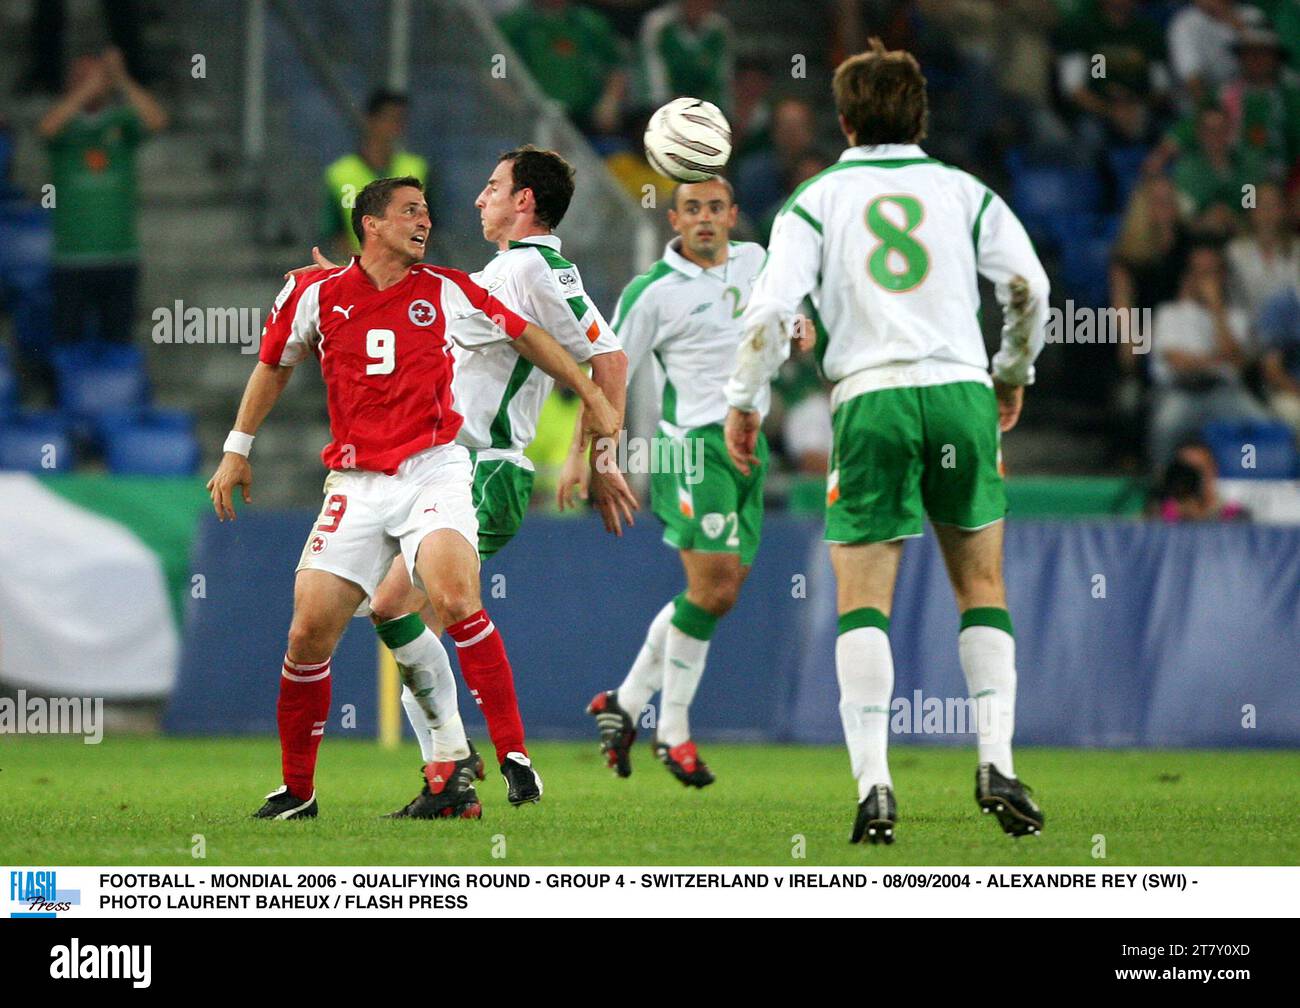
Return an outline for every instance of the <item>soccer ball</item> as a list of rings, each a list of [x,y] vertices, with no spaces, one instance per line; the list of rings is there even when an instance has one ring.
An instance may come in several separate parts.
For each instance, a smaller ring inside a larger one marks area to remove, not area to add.
[[[731,134],[730,125],[720,110],[711,103],[691,97],[682,97],[673,100],[658,109],[650,118],[644,137],[646,160],[658,172],[680,182],[697,182],[706,180],[718,174],[726,164],[731,152]]]

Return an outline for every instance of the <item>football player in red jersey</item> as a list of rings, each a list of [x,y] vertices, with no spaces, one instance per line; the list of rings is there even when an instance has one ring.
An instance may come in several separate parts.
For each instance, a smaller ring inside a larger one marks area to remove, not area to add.
[[[499,632],[483,609],[479,587],[476,515],[471,500],[471,471],[467,450],[453,442],[462,420],[452,407],[452,341],[470,350],[508,339],[519,354],[581,396],[591,436],[615,436],[620,417],[602,393],[553,337],[509,310],[460,271],[421,264],[430,229],[429,212],[418,179],[378,179],[359,193],[351,218],[363,251],[344,267],[294,276],[279,294],[264,329],[258,364],[249,380],[220,465],[208,485],[219,519],[233,518],[236,487],[249,503],[252,474],[248,456],[255,433],[285,387],[293,368],[311,352],[318,358],[326,387],[332,439],[321,454],[328,469],[324,505],[301,556],[277,708],[284,782],[254,815],[274,819],[314,817],[318,809],[314,786],[315,759],[329,714],[331,656],[351,616],[362,608],[399,554],[457,646],[462,673],[496,730],[493,740],[525,758],[514,765],[503,764],[512,803],[540,798],[540,781],[527,759],[510,664]],[[482,811],[473,804],[459,813],[474,818]]]

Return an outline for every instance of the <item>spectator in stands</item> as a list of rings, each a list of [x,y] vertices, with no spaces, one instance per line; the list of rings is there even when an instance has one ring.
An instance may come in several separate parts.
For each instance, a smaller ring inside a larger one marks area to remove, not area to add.
[[[31,63],[17,83],[16,91],[58,94],[63,88],[66,0],[34,0],[30,20],[30,41]],[[141,32],[141,3],[137,0],[101,0],[99,6],[111,44],[121,52],[132,79],[149,81],[142,59]]]
[[[1135,189],[1121,223],[1109,266],[1110,304],[1121,327],[1121,339],[1116,348],[1119,375],[1111,390],[1112,407],[1107,428],[1110,456],[1129,469],[1140,464],[1142,452],[1141,419],[1145,387],[1149,382],[1149,354],[1138,349],[1150,350],[1151,332],[1146,332],[1142,341],[1127,330],[1136,317],[1134,310],[1154,311],[1158,304],[1176,299],[1191,238],[1180,220],[1176,189],[1166,176],[1154,176],[1143,180]]]
[[[644,155],[644,147],[641,141],[651,114],[651,110],[643,109],[634,114],[629,121],[629,136],[637,139],[610,145],[603,158],[606,168],[625,191],[645,207],[652,207],[669,202],[676,183],[651,167]],[[655,202],[645,202],[652,193]]]
[[[716,0],[679,0],[665,5],[648,14],[643,22],[640,38],[641,55],[645,67],[650,102],[656,108],[674,97],[689,96],[712,102],[730,116],[733,108],[734,40],[730,23],[716,11]]]
[[[1184,90],[1184,109],[1191,111],[1211,100],[1217,88],[1237,75],[1238,67],[1233,48],[1239,34],[1247,27],[1260,25],[1264,18],[1259,10],[1248,5],[1234,3],[1230,0],[1194,0],[1171,19],[1168,30],[1168,48],[1171,65],[1177,81]]]
[[[1055,40],[1060,56],[1057,63],[1061,90],[1080,115],[1081,133],[1098,148],[1108,144],[1147,143],[1157,122],[1155,113],[1167,107],[1170,80],[1166,65],[1165,41],[1158,26],[1138,8],[1135,0],[1093,0],[1080,6],[1062,25]]]
[[[1154,176],[1144,180],[1134,191],[1124,216],[1113,252],[1109,271],[1112,308],[1155,308],[1158,304],[1176,299],[1182,279],[1185,259],[1190,245],[1189,235],[1180,218],[1177,194],[1172,182],[1166,176]],[[1131,358],[1128,345],[1120,344],[1124,356]]]
[[[1292,286],[1275,294],[1263,305],[1256,324],[1257,340],[1262,352],[1262,376],[1270,408],[1300,435],[1300,290]]]
[[[321,248],[346,254],[360,252],[360,247],[351,225],[351,213],[356,197],[366,185],[379,178],[413,176],[428,188],[429,168],[425,158],[405,151],[400,146],[407,125],[408,99],[405,94],[381,88],[373,92],[367,101],[364,130],[357,151],[338,158],[325,169],[319,230]],[[431,213],[436,201],[430,198]]]
[[[1284,50],[1276,33],[1268,29],[1252,28],[1243,32],[1235,46],[1242,72],[1224,86],[1219,95],[1219,103],[1229,115],[1234,134],[1246,148],[1257,152],[1278,173],[1285,172],[1300,156],[1300,88],[1292,75],[1283,76]]]
[[[1266,165],[1255,152],[1244,149],[1234,142],[1230,120],[1222,108],[1208,107],[1199,111],[1196,118],[1196,149],[1185,152],[1178,160],[1173,175],[1183,213],[1194,231],[1209,236],[1226,238],[1236,230],[1243,210],[1244,185],[1257,186],[1269,180],[1270,176]]]
[[[1273,174],[1282,175],[1300,159],[1300,87],[1291,76],[1282,74],[1283,49],[1276,33],[1265,29],[1246,29],[1234,47],[1240,58],[1241,73],[1219,89],[1214,101],[1227,114],[1234,143],[1258,156]],[[1175,124],[1148,159],[1145,169],[1153,172],[1163,170],[1168,161],[1183,152],[1196,150],[1196,116],[1190,113]]]
[[[751,154],[739,163],[735,180],[740,203],[747,215],[760,220],[781,203],[787,191],[787,184],[800,160],[808,155],[815,155],[816,130],[813,109],[807,102],[797,98],[784,98],[775,104],[772,115],[771,147]]]
[[[548,396],[539,415],[535,435],[524,454],[534,465],[534,483],[529,508],[571,515],[581,514],[580,510],[559,511],[556,492],[564,465],[572,447],[573,433],[582,403],[570,389],[557,386]]]
[[[1256,319],[1264,303],[1277,292],[1300,286],[1300,240],[1290,230],[1285,197],[1280,187],[1272,183],[1264,183],[1256,189],[1256,207],[1246,213],[1246,232],[1231,242],[1227,248],[1230,302],[1245,311],[1251,320]]]
[[[733,148],[732,158],[738,163],[750,154],[770,145],[771,101],[772,76],[763,60],[742,59],[737,62],[734,90],[734,105],[730,120],[732,128]]]
[[[1167,463],[1178,443],[1210,420],[1267,420],[1269,415],[1247,390],[1241,378],[1247,359],[1248,323],[1242,311],[1226,306],[1225,269],[1222,253],[1213,245],[1203,244],[1191,249],[1177,300],[1160,305],[1155,316],[1153,375],[1157,391],[1149,440],[1152,464],[1159,469]]]
[[[531,0],[500,20],[501,30],[546,95],[559,102],[579,129],[591,136],[612,134],[618,130],[628,81],[618,41],[606,18],[595,10],[564,0]]]
[[[766,245],[777,215],[797,188],[832,164],[834,159],[817,150],[810,150],[799,157],[791,167],[783,185],[780,198],[769,207],[767,211],[756,223],[756,230],[760,242]]]
[[[1272,6],[1270,17],[1273,27],[1280,38],[1289,41],[1289,45],[1284,49],[1283,57],[1292,73],[1300,74],[1300,19],[1300,0],[1276,0]]]
[[[1211,448],[1197,437],[1185,441],[1177,448],[1173,459],[1165,469],[1148,513],[1170,523],[1189,521],[1228,521],[1249,519],[1249,514],[1243,506],[1235,502],[1223,502],[1219,497],[1218,468]]]
[[[786,461],[795,472],[802,476],[826,477],[832,442],[832,414],[830,401],[811,354],[802,353],[792,355],[779,371],[771,385],[782,409],[781,440]]]
[[[64,343],[83,340],[87,321],[94,320],[101,340],[123,344],[131,341],[139,276],[139,249],[136,224],[137,212],[136,148],[147,136],[167,126],[167,115],[155,99],[128,74],[121,52],[110,48],[101,55],[81,55],[70,67],[68,90],[41,120],[37,128],[49,151],[54,197],[54,327],[56,339]]]

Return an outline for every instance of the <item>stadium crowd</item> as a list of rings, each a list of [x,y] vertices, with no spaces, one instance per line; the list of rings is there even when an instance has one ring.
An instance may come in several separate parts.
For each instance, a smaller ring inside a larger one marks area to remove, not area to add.
[[[1237,475],[1300,476],[1295,438],[1300,429],[1300,0],[960,0],[827,0],[818,66],[829,67],[872,35],[917,54],[929,80],[932,108],[930,153],[978,175],[1007,196],[1049,267],[1057,306],[1119,310],[1113,341],[1050,348],[1042,374],[1056,397],[1106,437],[1095,471],[1144,474],[1160,489],[1189,452],[1207,451],[1224,475],[1246,442],[1274,445],[1266,469]],[[166,123],[166,114],[127,68],[142,61],[114,50],[71,61],[65,89],[44,36],[19,87],[54,92],[41,127],[60,201],[46,210],[8,189],[0,215],[0,284],[10,339],[0,347],[0,464],[6,465],[5,437],[62,423],[69,446],[108,460],[114,432],[143,427],[159,437],[186,435],[186,421],[150,410],[141,354],[132,352],[134,274],[134,148]],[[546,94],[563,108],[621,184],[639,198],[648,182],[666,196],[671,188],[645,164],[639,141],[650,112],[670,97],[687,93],[719,104],[733,125],[734,152],[730,168],[747,235],[761,241],[795,187],[834,162],[843,146],[820,85],[791,60],[749,45],[732,24],[737,8],[721,0],[489,0],[498,28]],[[337,210],[339,190],[384,174],[414,174],[437,187],[437,158],[403,149],[406,97],[376,90],[365,107],[365,127],[354,152],[324,167],[320,235],[340,254],[351,238]],[[828,396],[808,358],[787,365],[770,429],[788,471],[816,478],[825,468],[830,436]],[[79,373],[100,397],[115,381],[130,386],[128,419],[76,398]],[[109,204],[78,202],[78,177],[117,178]],[[43,269],[31,260],[32,234],[53,227],[53,260]],[[111,32],[138,48],[122,0]],[[12,145],[0,123],[0,180]],[[98,327],[83,325],[97,303],[104,306]],[[35,3],[36,16],[50,18],[54,3]],[[188,466],[191,454],[168,456]]]

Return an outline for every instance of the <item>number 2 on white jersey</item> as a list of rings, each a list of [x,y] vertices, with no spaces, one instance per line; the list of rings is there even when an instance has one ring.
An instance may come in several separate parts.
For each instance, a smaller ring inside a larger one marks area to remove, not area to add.
[[[395,369],[395,344],[396,334],[392,329],[376,328],[366,331],[366,353],[373,361],[366,366],[366,375],[390,375]]]

